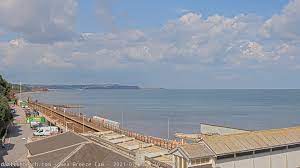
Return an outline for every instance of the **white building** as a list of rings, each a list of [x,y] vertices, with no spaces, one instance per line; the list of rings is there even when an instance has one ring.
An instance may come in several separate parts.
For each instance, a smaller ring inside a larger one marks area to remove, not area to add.
[[[199,143],[189,144],[184,145],[172,150],[174,164],[176,168],[296,168],[300,167],[300,127],[294,127],[290,128],[276,129],[271,130],[255,131],[225,135],[202,135],[199,139]]]

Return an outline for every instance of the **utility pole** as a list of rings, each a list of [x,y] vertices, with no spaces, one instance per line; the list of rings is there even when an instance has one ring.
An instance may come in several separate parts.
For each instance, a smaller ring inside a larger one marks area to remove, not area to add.
[[[79,108],[80,105],[78,103],[78,107],[79,115],[82,115],[82,121],[83,121],[82,125],[83,123],[82,127],[82,131],[84,134],[84,114],[81,114],[80,107]]]
[[[170,132],[169,121],[169,117],[168,119],[168,123],[167,121],[168,127],[168,139],[170,139]]]
[[[123,110],[121,114],[122,116],[121,120],[122,124],[121,123],[122,129],[124,127],[123,123],[124,121],[124,117]]]
[[[19,89],[20,101],[22,97],[21,96],[22,89],[21,86],[21,80],[19,83]]]
[[[72,122],[66,122],[66,132],[67,132],[69,128],[68,129],[68,124],[72,124],[73,126],[73,133],[74,131],[74,123]],[[70,130],[72,130],[71,128]]]
[[[66,110],[67,109],[63,108],[64,114],[64,121],[66,131],[67,129],[67,124],[65,118],[65,114]]]
[[[83,117],[83,134],[84,132],[84,115],[82,115]]]

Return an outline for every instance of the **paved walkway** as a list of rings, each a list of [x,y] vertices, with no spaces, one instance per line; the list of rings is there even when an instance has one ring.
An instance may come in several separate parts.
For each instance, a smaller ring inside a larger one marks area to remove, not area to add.
[[[1,149],[0,153],[2,160],[0,160],[2,164],[0,167],[3,167],[3,162],[7,165],[16,165],[10,167],[28,167],[27,153],[27,149],[25,146],[26,142],[27,144],[27,139],[32,137],[33,132],[29,125],[25,124],[26,118],[25,113],[23,109],[17,106],[16,107],[16,114],[14,122],[13,122],[9,128],[8,133],[7,139],[5,141],[5,149]]]

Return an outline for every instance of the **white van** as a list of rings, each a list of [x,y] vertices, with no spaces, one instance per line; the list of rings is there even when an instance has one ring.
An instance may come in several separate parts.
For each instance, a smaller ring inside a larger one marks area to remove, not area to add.
[[[58,127],[54,126],[49,126],[45,127],[41,127],[37,128],[38,129],[34,132],[33,133],[34,136],[47,136],[58,133],[59,131]]]
[[[30,126],[32,129],[36,129],[37,127],[40,123],[41,122],[36,121],[32,121],[30,122]]]

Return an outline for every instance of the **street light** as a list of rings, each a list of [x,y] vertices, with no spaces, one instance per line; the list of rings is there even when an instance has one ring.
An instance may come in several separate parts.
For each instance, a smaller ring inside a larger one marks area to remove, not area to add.
[[[67,124],[72,124],[74,122],[66,122],[66,132],[68,131],[68,125]],[[74,124],[73,126],[73,132],[74,130]]]
[[[83,123],[82,128],[83,131],[81,132],[84,133],[84,125],[85,127],[84,122],[84,116],[86,115],[82,114],[82,118],[83,122],[82,125]],[[78,107],[79,114],[81,114],[79,104]]]
[[[121,117],[121,127],[124,128],[124,114],[122,110]]]
[[[83,120],[83,134],[84,132],[84,125],[85,127],[84,122],[84,116],[86,116],[82,114]]]
[[[67,130],[66,120],[65,119],[65,114],[66,110],[67,109],[63,108],[64,114],[64,119],[65,129]]]
[[[22,85],[20,81],[19,87],[20,85],[19,89],[20,95],[20,101],[22,98],[21,94],[22,90],[21,85]]]
[[[169,117],[168,119],[168,139],[170,139],[170,132],[169,121]]]

